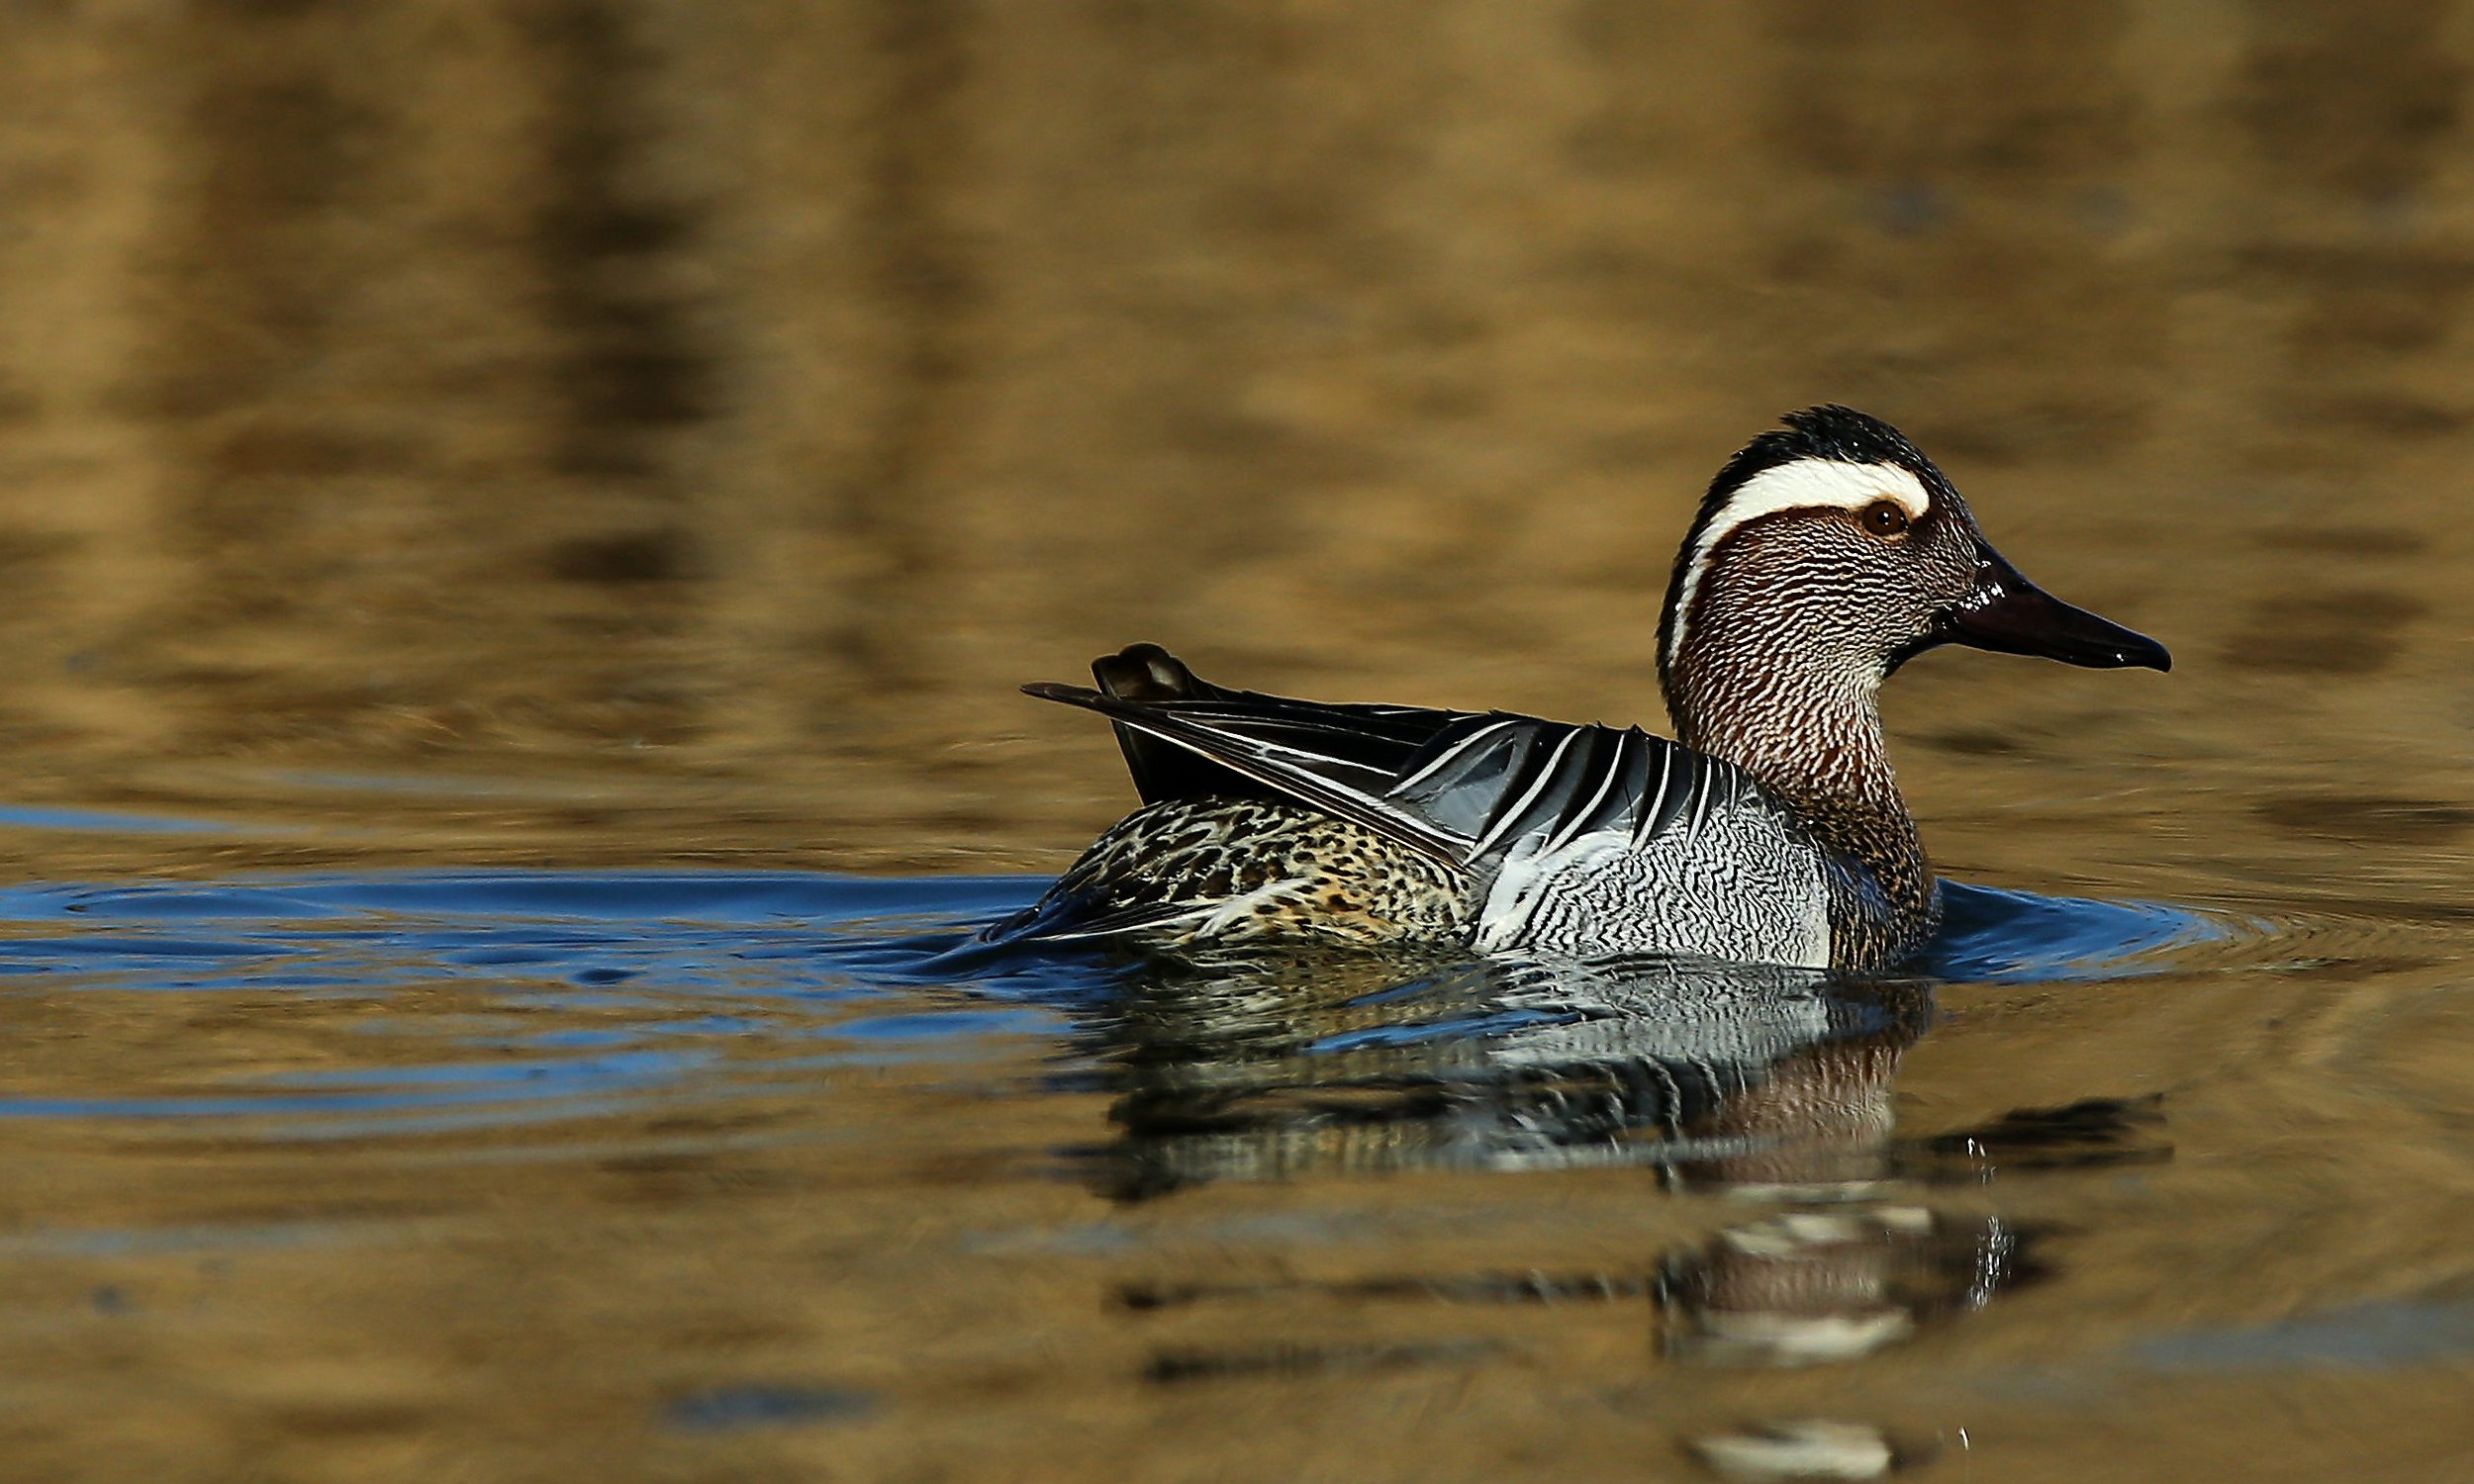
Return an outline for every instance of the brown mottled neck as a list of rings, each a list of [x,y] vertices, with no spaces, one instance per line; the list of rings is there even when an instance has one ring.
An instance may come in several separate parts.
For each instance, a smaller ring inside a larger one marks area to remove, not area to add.
[[[1773,621],[1765,623],[1702,622],[1688,630],[1665,676],[1666,698],[1679,741],[1701,753],[1738,765],[1794,808],[1824,845],[1872,869],[1891,900],[1903,910],[1929,910],[1933,881],[1917,832],[1889,763],[1878,705],[1881,667],[1868,656],[1848,652],[1819,629],[1807,636]]]

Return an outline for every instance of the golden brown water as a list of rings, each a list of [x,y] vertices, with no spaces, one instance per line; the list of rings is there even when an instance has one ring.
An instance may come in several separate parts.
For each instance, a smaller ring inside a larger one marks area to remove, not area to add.
[[[1985,1481],[2474,1479],[2474,998],[2470,1000],[2474,549],[2474,8],[2438,4],[1378,5],[917,0],[52,3],[0,10],[0,1478],[37,1480],[1558,1479],[1697,1477],[1764,1427],[1828,1422],[1835,1464]],[[1938,457],[2029,575],[2172,646],[2173,674],[2092,674],[1962,652],[1910,666],[1889,698],[1903,780],[1945,870],[1985,886],[2153,908],[1970,894],[1927,983],[1859,991],[1789,981],[1535,985],[1319,965],[1200,982],[924,958],[1028,893],[1128,801],[1105,731],[1011,692],[1138,637],[1261,690],[1652,722],[1655,604],[1687,511],[1718,461],[1781,409],[1828,398],[1889,417]]]

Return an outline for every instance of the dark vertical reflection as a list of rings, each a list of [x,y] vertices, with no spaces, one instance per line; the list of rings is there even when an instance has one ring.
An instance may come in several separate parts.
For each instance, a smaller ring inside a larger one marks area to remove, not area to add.
[[[937,482],[963,432],[960,400],[971,372],[971,321],[980,286],[949,202],[970,145],[971,15],[965,0],[876,0],[872,38],[880,90],[857,144],[864,151],[863,196],[856,218],[866,285],[876,299],[885,336],[872,373],[881,384],[871,425],[849,467],[826,474],[840,536],[872,553],[838,642],[866,684],[897,683],[915,642],[916,585],[935,557],[933,510],[953,499]]]
[[[548,128],[546,199],[542,204],[538,239],[551,325],[569,343],[556,383],[564,421],[556,438],[553,467],[588,476],[648,478],[664,472],[658,447],[672,429],[707,416],[711,394],[710,354],[693,338],[682,311],[658,278],[663,261],[693,250],[695,224],[682,206],[656,200],[641,180],[655,123],[643,117],[648,65],[627,34],[627,15],[618,0],[555,0],[536,13],[534,24],[544,55]]]
[[[173,422],[198,429],[189,512],[212,557],[239,544],[279,548],[297,525],[312,480],[356,471],[381,452],[304,415],[300,400],[316,395],[321,364],[336,351],[355,284],[336,247],[355,214],[370,208],[377,162],[390,146],[385,116],[345,90],[314,49],[277,44],[250,48],[203,46],[187,115],[195,190],[191,235],[181,262],[172,342],[152,378],[158,407]],[[226,591],[259,609],[280,607],[299,595],[282,585],[235,583]],[[236,28],[264,25],[254,9],[234,8]]]
[[[630,505],[553,542],[546,559],[551,575],[569,582],[622,588],[680,580],[696,573],[696,536],[688,522],[660,512],[681,503],[675,444],[682,429],[711,415],[714,352],[696,336],[687,308],[665,275],[698,251],[697,221],[686,206],[657,192],[648,175],[663,125],[647,104],[656,82],[654,63],[629,31],[636,22],[625,0],[552,0],[530,17],[541,53],[548,135],[544,150],[545,191],[535,233],[548,329],[562,347],[549,389],[557,417],[548,432],[548,466],[559,473],[627,491]]]
[[[150,341],[131,375],[159,420],[158,541],[173,583],[143,596],[130,623],[128,674],[157,685],[171,750],[205,752],[333,730],[380,689],[333,664],[356,591],[354,567],[330,543],[354,512],[374,516],[384,489],[420,472],[435,445],[382,401],[386,357],[368,351],[391,247],[368,224],[387,219],[406,140],[379,68],[358,72],[333,65],[333,54],[371,36],[355,18],[315,6],[222,3],[185,14],[153,53],[169,100],[160,238],[143,265],[155,274]],[[211,706],[189,699],[213,690]]]
[[[2444,32],[2458,8],[2440,0],[2393,0],[2336,11],[2304,0],[2248,0],[2250,28],[2237,112],[2262,163],[2271,165],[2292,184],[2374,205],[2423,188],[2460,117],[2465,68],[2449,49]]]
[[[2397,381],[2453,341],[2474,272],[2462,251],[2427,232],[2432,176],[2452,154],[2460,136],[2467,68],[2445,44],[2453,7],[2430,0],[2400,0],[2338,13],[2287,0],[2255,0],[2235,114],[2246,138],[2252,188],[2269,207],[2241,256],[2288,309],[2282,371],[2264,412],[2265,459],[2351,464],[2361,455],[2325,447],[2325,435],[2389,442],[2426,440],[2460,431],[2474,412],[2462,396],[2435,396]]]
[[[693,698],[666,653],[684,578],[697,576],[696,523],[678,515],[682,440],[710,413],[714,377],[681,271],[699,249],[694,217],[659,168],[678,124],[662,114],[663,61],[632,40],[641,16],[616,0],[554,0],[427,18],[340,6],[208,6],[182,19],[156,56],[183,102],[158,228],[160,327],[142,375],[166,430],[162,540],[179,558],[180,587],[153,600],[179,620],[138,637],[148,676],[191,688],[202,713],[181,729],[185,747],[288,741],[410,749],[562,735],[675,739],[695,726]]]

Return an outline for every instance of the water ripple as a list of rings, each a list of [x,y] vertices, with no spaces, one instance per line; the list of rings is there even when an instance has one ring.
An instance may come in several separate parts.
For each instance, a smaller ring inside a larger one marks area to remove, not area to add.
[[[1030,899],[1043,883],[1030,878],[866,879],[800,873],[655,872],[617,874],[503,871],[285,877],[221,881],[24,885],[0,895],[0,1006],[68,1030],[121,996],[143,995],[158,1023],[174,1013],[165,1001],[248,997],[260,1024],[269,998],[290,1010],[284,1034],[323,1038],[317,1066],[144,1061],[132,1051],[101,1071],[69,1062],[0,1095],[0,1118],[243,1126],[254,1138],[333,1138],[598,1117],[659,1099],[747,1097],[794,1090],[840,1067],[962,1067],[1008,1056],[1021,1087],[1061,1086],[1107,1050],[1104,1032],[1135,969],[1091,952],[1031,954],[977,949],[969,934]],[[1952,884],[1948,929],[1919,969],[1946,981],[2067,982],[2162,973],[2277,938],[2252,920],[2159,905],[2053,898]],[[1347,1021],[1289,1052],[1318,1067],[1480,1045],[1494,1055],[1586,1032],[1566,1012],[1470,995],[1459,979],[1419,973],[1354,982]]]

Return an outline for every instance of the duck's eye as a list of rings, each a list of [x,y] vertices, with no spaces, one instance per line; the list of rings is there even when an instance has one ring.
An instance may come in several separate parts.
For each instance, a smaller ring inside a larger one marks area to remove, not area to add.
[[[1880,500],[1869,505],[1861,511],[1860,518],[1865,528],[1876,535],[1886,537],[1902,534],[1909,528],[1910,519],[1905,510],[1894,501]]]

